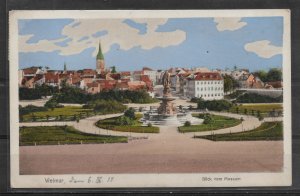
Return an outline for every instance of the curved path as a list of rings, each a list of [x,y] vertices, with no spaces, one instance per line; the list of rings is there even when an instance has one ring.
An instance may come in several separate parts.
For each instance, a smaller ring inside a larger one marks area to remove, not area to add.
[[[258,127],[263,123],[260,121],[255,117],[248,115],[244,115],[231,113],[219,112],[213,112],[211,111],[207,113],[224,116],[239,119],[244,118],[244,121],[238,125],[233,127],[229,127],[227,128],[209,131],[198,132],[194,132],[184,133],[191,136],[202,136],[214,134],[236,133],[238,132],[249,131]]]
[[[63,122],[57,121],[59,122],[34,122],[20,123],[20,127],[23,126],[62,126],[66,125],[71,126],[82,132],[87,133],[103,135],[124,136],[131,138],[150,138],[163,137],[162,131],[159,134],[153,133],[141,133],[123,132],[104,129],[97,127],[95,124],[97,121],[109,118],[120,116],[123,114],[119,113],[117,114],[99,115],[90,117],[88,118],[82,119],[78,122],[73,121]],[[244,120],[242,123],[236,126],[227,128],[209,131],[197,132],[191,132],[182,134],[177,131],[173,133],[181,137],[184,135],[188,137],[198,136],[202,136],[214,134],[236,133],[238,132],[249,131],[258,127],[264,122],[277,121],[282,120],[282,117],[270,118],[266,118],[262,121],[259,121],[257,118],[250,115],[246,115],[230,113],[220,112],[211,112],[210,110],[209,114],[219,115],[238,119],[243,118]],[[177,127],[159,126],[161,130],[163,130],[167,128],[177,130]]]

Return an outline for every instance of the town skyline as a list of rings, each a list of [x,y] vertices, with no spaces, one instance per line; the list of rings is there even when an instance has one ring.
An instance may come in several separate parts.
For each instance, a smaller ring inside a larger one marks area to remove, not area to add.
[[[263,19],[259,18],[219,18],[155,19],[133,20],[129,19],[121,20],[82,20],[62,19],[48,20],[47,25],[41,26],[44,20],[19,20],[19,69],[34,66],[47,66],[51,69],[58,70],[62,69],[65,62],[69,70],[90,69],[95,69],[95,58],[99,41],[101,40],[107,68],[115,66],[118,71],[131,71],[138,70],[144,67],[150,67],[155,70],[166,70],[172,67],[192,68],[199,67],[206,67],[210,69],[233,69],[234,65],[240,68],[247,68],[251,71],[264,70],[282,67],[282,56],[281,52],[282,40],[282,17],[267,17]],[[184,26],[187,19],[191,27]],[[83,33],[81,27],[88,30]],[[117,31],[124,30],[123,34]],[[129,40],[124,40],[127,36]],[[222,45],[218,44],[222,41]]]

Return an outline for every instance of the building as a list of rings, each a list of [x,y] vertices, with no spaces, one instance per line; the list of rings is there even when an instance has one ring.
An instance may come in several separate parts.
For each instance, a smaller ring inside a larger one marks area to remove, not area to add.
[[[264,84],[260,79],[252,74],[244,74],[239,78],[238,82],[240,87],[243,88],[256,88],[261,89],[259,88],[264,88],[265,85]]]
[[[133,81],[139,81],[141,77],[142,74],[143,76],[142,71],[134,71],[132,74]]]
[[[90,94],[94,94],[99,93],[101,89],[100,87],[101,85],[99,83],[95,82],[90,82],[92,83],[87,83],[86,88],[86,92]]]
[[[152,82],[154,86],[156,83],[156,79],[157,73],[156,75],[157,71],[153,70],[152,69],[147,67],[143,67],[142,72],[142,74],[148,76]]]
[[[60,86],[60,81],[59,74],[54,73],[50,72],[49,72],[44,75],[45,79],[45,84],[51,86],[55,87],[56,86]]]
[[[220,73],[216,72],[200,72],[193,74],[195,75],[187,78],[186,87],[185,93],[188,98],[194,98],[192,97],[202,98],[205,100],[219,100],[224,98],[224,81]]]
[[[104,56],[102,52],[101,45],[99,42],[99,47],[97,56],[96,57],[96,71],[99,75],[100,74],[105,72],[105,65]]]

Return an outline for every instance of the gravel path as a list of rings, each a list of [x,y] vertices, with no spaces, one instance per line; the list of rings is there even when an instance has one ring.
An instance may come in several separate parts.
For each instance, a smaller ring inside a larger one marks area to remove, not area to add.
[[[181,173],[204,172],[277,172],[281,171],[283,163],[283,141],[254,141],[232,142],[214,142],[207,140],[197,139],[193,139],[184,134],[179,134],[176,127],[161,127],[161,133],[154,135],[147,140],[133,140],[126,144],[94,144],[72,145],[50,146],[26,146],[20,147],[20,174],[70,174],[107,173]]]

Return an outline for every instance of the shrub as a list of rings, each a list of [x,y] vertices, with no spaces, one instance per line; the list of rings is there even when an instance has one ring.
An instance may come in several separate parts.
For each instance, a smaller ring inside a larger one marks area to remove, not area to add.
[[[20,106],[19,107],[19,114],[21,115],[25,115],[31,113],[43,111],[47,111],[48,109],[45,107],[40,107],[32,105],[29,105],[24,107]]]
[[[135,91],[125,90],[119,90],[113,89],[115,90],[103,91],[97,94],[93,95],[92,99],[100,99],[111,100],[115,100],[119,102],[126,103],[150,103],[157,102],[157,99],[152,98],[148,93],[146,90],[139,90]]]
[[[124,116],[122,116],[118,118],[117,117],[116,124],[121,126],[132,125],[134,124],[134,121],[128,117]]]
[[[275,98],[267,96],[260,95],[251,93],[245,93],[237,98],[237,102],[242,103],[275,103],[284,101],[282,96]]]
[[[262,116],[260,116],[258,117],[259,121],[265,120],[264,119],[264,117]]]
[[[206,109],[206,108],[210,110],[217,111],[227,110],[231,108],[232,107],[232,103],[228,101],[224,100],[216,100],[206,101],[202,99],[198,99],[197,105],[198,109]]]
[[[54,108],[59,107],[59,104],[55,98],[52,98],[46,102],[44,106],[45,107],[53,110]]]
[[[95,100],[90,102],[86,105],[84,105],[84,108],[91,109],[95,110],[93,111],[95,112],[99,112],[105,114],[111,113],[115,113],[124,112],[124,111],[126,108],[126,106],[125,106],[119,102],[112,100]]]
[[[148,125],[148,127],[152,127],[152,123],[148,123],[147,127]]]
[[[41,92],[33,88],[28,88],[22,87],[20,88],[19,89],[19,99],[22,100],[31,100],[38,99],[42,98],[42,96]]]
[[[212,122],[213,120],[210,114],[206,114],[204,117],[204,121],[203,122],[204,124],[208,124]]]
[[[191,126],[191,122],[190,121],[186,121],[184,124],[184,126]]]
[[[131,107],[124,112],[124,116],[125,116],[131,119],[135,119],[135,112],[134,108]]]

